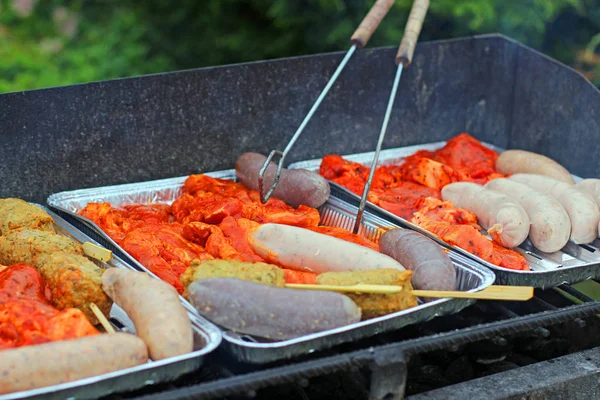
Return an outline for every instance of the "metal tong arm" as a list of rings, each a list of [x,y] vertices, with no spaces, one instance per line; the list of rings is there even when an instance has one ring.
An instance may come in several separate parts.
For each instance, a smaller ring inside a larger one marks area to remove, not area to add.
[[[414,0],[401,43],[398,50],[395,61],[398,67],[396,73],[386,111],[382,125],[374,156],[370,169],[368,179],[365,185],[359,206],[355,223],[353,233],[357,234],[359,231],[366,203],[376,168],[378,163],[380,151],[384,140],[392,110],[403,68],[411,63],[420,32],[429,6],[429,0]]]
[[[271,151],[265,162],[259,172],[258,182],[260,198],[262,203],[266,203],[273,193],[279,181],[284,160],[291,148],[299,137],[342,71],[357,48],[361,48],[365,46],[378,26],[393,4],[395,0],[377,0],[354,33],[351,38],[352,45],[334,73],[321,93],[290,140],[283,152],[275,150]],[[267,193],[264,195],[264,176],[271,162],[275,156],[279,156],[279,161],[272,184]]]

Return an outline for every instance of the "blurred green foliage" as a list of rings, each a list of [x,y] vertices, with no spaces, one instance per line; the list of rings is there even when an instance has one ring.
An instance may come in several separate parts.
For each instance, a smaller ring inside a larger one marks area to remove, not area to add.
[[[110,0],[98,1],[70,0],[0,0],[0,92],[14,91],[123,77],[181,69],[340,50],[348,48],[348,39],[374,0],[191,0],[159,1]],[[421,37],[423,41],[486,33],[501,32],[577,68],[595,83],[600,84],[600,0],[433,0]],[[369,46],[395,45],[399,43],[412,0],[398,0],[371,40]]]

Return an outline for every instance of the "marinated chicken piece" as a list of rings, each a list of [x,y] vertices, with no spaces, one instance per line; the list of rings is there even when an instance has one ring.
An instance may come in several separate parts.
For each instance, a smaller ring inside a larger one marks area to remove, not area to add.
[[[464,180],[480,184],[485,184],[490,180],[505,176],[496,171],[495,166],[496,160],[500,154],[486,147],[478,140],[466,133],[462,133],[449,140],[443,148],[435,151],[420,151],[411,157],[425,157],[441,163],[451,168],[455,171],[463,175]]]
[[[198,222],[203,222],[211,224],[218,224],[227,217],[232,217],[236,219],[245,218],[260,223],[278,223],[304,227],[317,226],[320,218],[317,210],[303,205],[295,209],[279,199],[272,198],[265,204],[261,204],[258,192],[246,189],[243,185],[230,181],[209,177],[205,175],[191,175],[184,184],[185,193],[172,204],[172,211],[176,220],[181,223]]]
[[[358,195],[362,195],[367,180],[370,172],[369,168],[358,163],[349,161],[344,159],[338,155],[326,155],[322,160],[319,172],[322,176],[329,180],[337,183]],[[371,190],[396,186],[398,179],[393,173],[394,167],[390,170],[380,166],[376,171],[373,178],[371,186]]]
[[[415,212],[419,210],[421,204],[426,197],[442,198],[439,189],[431,188],[418,183],[404,180],[406,172],[397,166],[389,165],[377,167],[368,197],[369,201],[403,218],[410,220]],[[323,158],[320,168],[320,173],[326,178],[343,186],[361,197],[370,169],[363,165],[345,160],[336,155],[328,155]]]
[[[33,266],[18,264],[6,268],[0,271],[0,350],[61,340],[73,339],[101,333],[89,322],[84,313],[77,309],[69,308],[61,311],[51,306],[51,293],[39,272]]]
[[[120,243],[124,250],[130,254],[143,265],[160,278],[174,286],[180,294],[184,291],[179,279],[180,275],[184,272],[194,259],[209,259],[213,258],[203,247],[184,239],[184,227],[180,224],[157,223],[159,224],[149,224],[137,229],[130,231]]]
[[[362,319],[367,319],[374,318],[407,309],[418,305],[416,297],[411,292],[413,289],[411,282],[412,271],[408,270],[382,269],[377,270],[342,272],[329,272],[321,274],[317,277],[317,284],[325,285],[344,286],[350,286],[360,284],[391,285],[403,286],[403,290],[399,293],[389,294],[343,293],[351,298],[361,309]]]
[[[481,233],[481,228],[477,223],[477,219],[474,214],[466,210],[455,208],[451,202],[428,198],[419,212],[415,213],[412,222],[431,232],[447,243],[461,248],[495,265],[517,270],[530,270],[524,257],[518,252],[496,245]]]
[[[113,208],[110,203],[105,202],[103,203],[89,203],[85,208],[80,211],[80,215],[94,222],[114,240],[119,243],[125,238],[128,233],[143,227],[147,224],[169,223],[172,219],[170,206],[162,204],[127,205],[120,209]]]
[[[448,184],[465,180],[467,178],[450,167],[441,163],[425,157],[410,156],[404,161],[401,167],[401,177],[403,181],[413,182],[438,191]]]
[[[372,241],[362,236],[353,233],[345,229],[337,227],[321,226],[318,227],[310,228],[310,230],[323,234],[331,236],[366,247],[379,252],[379,246]]]
[[[422,185],[411,182],[400,182],[394,187],[383,189],[375,189],[370,192],[368,197],[369,201],[409,221],[413,217],[414,213],[418,211],[427,197],[441,199],[441,195],[439,190],[432,189]]]
[[[316,280],[318,275],[314,273],[306,271],[300,271],[284,268],[282,268],[285,278],[285,284],[316,284]]]
[[[0,237],[0,263],[7,265],[22,263],[39,266],[39,257],[56,252],[66,252],[80,255],[84,254],[83,247],[78,243],[65,236],[51,232],[28,228],[20,228],[11,231]]]
[[[26,227],[54,233],[53,222],[51,217],[43,210],[39,207],[30,204],[23,200],[14,198],[7,198],[5,199],[0,199],[0,235],[4,235],[11,230]]]

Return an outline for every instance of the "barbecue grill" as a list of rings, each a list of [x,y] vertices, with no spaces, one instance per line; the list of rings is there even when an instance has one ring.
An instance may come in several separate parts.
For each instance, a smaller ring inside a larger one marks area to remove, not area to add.
[[[336,53],[202,69],[27,92],[0,95],[0,159],[4,160],[0,173],[0,197],[18,197],[42,203],[49,194],[69,190],[151,180],[231,168],[239,154],[246,151],[265,153],[285,146],[289,132],[296,128],[344,54]],[[213,398],[255,395],[261,398],[317,399],[322,398],[465,398],[516,398],[527,395],[544,397],[593,398],[599,396],[600,303],[581,293],[578,285],[563,285],[558,289],[536,290],[536,298],[524,303],[481,301],[459,313],[303,356],[260,366],[237,362],[220,350],[209,355],[202,368],[174,382],[116,395],[110,398]],[[399,86],[404,95],[396,99],[384,148],[443,141],[463,130],[497,147],[528,149],[552,157],[580,177],[595,177],[600,169],[599,149],[593,144],[600,129],[600,92],[578,73],[501,35],[486,35],[469,38],[421,43]],[[351,154],[373,150],[395,70],[395,47],[357,51],[295,147],[287,162],[318,158],[330,153]]]

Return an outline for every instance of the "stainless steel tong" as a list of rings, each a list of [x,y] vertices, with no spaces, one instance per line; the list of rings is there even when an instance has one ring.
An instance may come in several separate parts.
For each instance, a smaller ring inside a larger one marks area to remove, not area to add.
[[[279,181],[281,172],[285,158],[294,144],[301,134],[337,79],[356,50],[365,46],[378,26],[393,4],[395,0],[377,0],[354,33],[351,38],[351,46],[325,87],[290,140],[283,152],[276,150],[271,151],[264,164],[259,172],[259,191],[262,203],[268,202]],[[266,194],[264,194],[264,175],[269,165],[275,156],[279,156],[279,163],[271,186]]]

